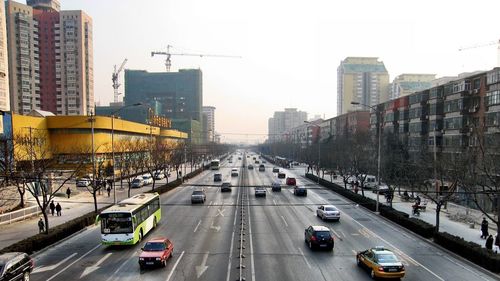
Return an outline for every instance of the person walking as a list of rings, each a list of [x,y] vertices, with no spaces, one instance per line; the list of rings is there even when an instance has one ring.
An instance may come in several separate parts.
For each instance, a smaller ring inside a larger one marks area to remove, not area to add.
[[[58,203],[57,202],[56,207],[57,216],[61,216],[61,212],[62,208],[60,204]]]
[[[483,220],[481,224],[481,238],[482,238],[486,239],[488,236],[488,221],[483,216]]]
[[[108,184],[108,187],[106,188],[108,196],[109,198],[110,196],[111,188]]]
[[[486,241],[485,247],[487,248],[485,249],[492,250],[493,246],[493,236],[491,235],[489,235]]]
[[[71,193],[71,191],[69,187],[68,187],[66,191],[67,197],[69,200]]]
[[[494,249],[495,253],[499,253],[497,252],[500,251],[500,235],[497,234],[495,240],[494,245]]]
[[[53,200],[52,200],[49,206],[52,216],[54,216],[55,212],[55,205]]]
[[[39,233],[43,233],[45,230],[45,224],[42,218],[40,216],[39,222],[38,220]]]

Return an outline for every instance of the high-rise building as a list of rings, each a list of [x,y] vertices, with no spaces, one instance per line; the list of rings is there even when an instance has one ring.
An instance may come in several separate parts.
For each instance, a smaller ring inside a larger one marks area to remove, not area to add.
[[[216,108],[212,106],[203,106],[203,134],[204,134],[206,138],[205,142],[214,142],[215,140],[215,110]]]
[[[366,110],[365,104],[372,106],[388,100],[389,96],[389,75],[383,62],[379,61],[377,57],[348,57],[341,62],[337,70],[337,115],[344,114],[352,110]],[[361,105],[352,105],[351,102],[357,102]]]
[[[307,112],[299,111],[295,108],[285,108],[285,111],[281,111],[274,112],[273,117],[269,118],[268,123],[268,141],[272,142],[276,142],[282,140],[281,135],[286,132],[290,129],[304,124],[304,121],[307,121]]]
[[[8,59],[7,44],[6,18],[5,5],[0,5],[0,110],[5,111],[10,111],[9,83]]]
[[[26,5],[9,0],[6,3],[8,46],[10,57],[9,62],[11,97],[11,110],[20,114],[27,114],[34,109],[40,109],[52,112],[58,115],[85,115],[94,107],[93,72],[92,19],[82,11],[60,11],[60,5],[58,0],[28,0]]]
[[[177,72],[162,72],[152,73],[142,70],[125,70],[125,94],[124,99],[125,105],[131,105],[136,103],[151,104],[157,102],[162,105],[158,113],[172,119],[192,119],[202,123],[202,102],[203,98],[202,91],[202,72],[198,69],[188,69]]]
[[[432,81],[435,80],[436,74],[401,74],[394,79],[390,87],[390,100],[396,99],[396,98],[409,95],[418,91],[428,89],[432,87]]]

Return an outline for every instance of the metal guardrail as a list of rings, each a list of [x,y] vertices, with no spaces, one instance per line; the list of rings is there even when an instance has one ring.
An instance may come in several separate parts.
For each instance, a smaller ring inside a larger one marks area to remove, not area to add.
[[[15,211],[0,215],[0,225],[9,224],[16,221],[23,220],[30,217],[35,216],[41,213],[41,209],[37,206],[31,206],[33,207],[24,208],[20,210]]]

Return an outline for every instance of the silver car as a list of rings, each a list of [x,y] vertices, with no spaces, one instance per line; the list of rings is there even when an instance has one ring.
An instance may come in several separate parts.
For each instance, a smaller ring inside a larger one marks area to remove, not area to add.
[[[191,198],[191,202],[192,204],[197,203],[204,203],[206,200],[206,195],[204,191],[205,190],[196,190],[192,192]]]
[[[318,207],[317,212],[316,210],[317,217],[319,217],[323,220],[327,220],[331,219],[332,220],[339,221],[340,219],[340,210],[338,210],[335,206],[331,205],[322,205]]]
[[[266,189],[263,187],[255,187],[255,196],[258,197],[263,196],[261,197],[266,197]]]

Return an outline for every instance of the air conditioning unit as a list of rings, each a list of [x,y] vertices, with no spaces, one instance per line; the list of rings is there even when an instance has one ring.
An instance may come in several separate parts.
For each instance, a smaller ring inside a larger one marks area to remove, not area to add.
[[[473,91],[473,94],[478,94],[479,93],[479,89],[473,89],[472,93]]]

